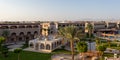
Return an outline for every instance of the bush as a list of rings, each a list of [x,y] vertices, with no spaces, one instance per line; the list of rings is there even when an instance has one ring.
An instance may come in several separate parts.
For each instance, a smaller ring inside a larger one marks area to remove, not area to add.
[[[62,49],[66,48],[64,47],[66,46],[61,46]]]
[[[114,43],[111,43],[110,46],[112,47],[116,47],[118,45]]]

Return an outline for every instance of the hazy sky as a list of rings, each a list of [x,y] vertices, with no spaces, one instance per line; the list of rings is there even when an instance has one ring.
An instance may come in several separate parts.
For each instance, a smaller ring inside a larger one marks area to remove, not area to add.
[[[115,18],[119,19],[120,13],[120,0],[0,0],[0,22],[1,20],[8,21],[26,21],[24,20],[29,21],[46,20],[77,20],[85,18],[92,18],[97,19],[99,18],[104,19],[111,18]]]

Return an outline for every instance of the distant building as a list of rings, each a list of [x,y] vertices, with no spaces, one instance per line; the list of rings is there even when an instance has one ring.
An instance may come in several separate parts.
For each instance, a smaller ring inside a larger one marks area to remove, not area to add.
[[[83,21],[71,22],[73,21],[69,22],[71,21],[67,22],[66,21],[64,22],[38,22],[40,23],[36,22],[26,23],[27,22],[21,23],[23,22],[17,23],[19,22],[15,23],[16,22],[12,23],[7,23],[9,22],[5,23],[0,23],[0,33],[1,31],[0,35],[4,35],[3,34],[5,30],[9,31],[9,33],[8,38],[6,42],[13,42],[20,41],[31,40],[36,38],[40,36],[56,35],[57,35],[59,27],[60,28],[61,26],[61,28],[63,27],[70,26],[72,25],[77,27],[83,31],[83,34],[86,30],[85,29],[87,25],[87,23],[91,23],[92,24],[94,29],[93,30],[95,34],[97,32],[101,29],[120,29],[120,22],[112,22],[98,21],[99,22],[93,21]]]
[[[9,33],[8,37],[6,42],[13,42],[22,41],[34,39],[35,37],[40,35],[41,34],[40,30],[41,32],[41,25],[37,23],[0,23],[0,33],[1,31],[0,35],[2,36],[5,32],[3,31],[8,31]]]

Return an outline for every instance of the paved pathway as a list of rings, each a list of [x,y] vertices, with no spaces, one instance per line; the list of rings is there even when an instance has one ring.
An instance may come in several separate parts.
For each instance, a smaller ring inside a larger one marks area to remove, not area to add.
[[[120,60],[120,58],[109,58],[106,60]]]
[[[18,43],[9,43],[5,44],[9,46],[7,46],[9,49],[9,51],[14,51],[14,49],[19,48],[21,48],[23,46],[24,42],[20,42]]]
[[[52,56],[51,55],[51,60],[72,60],[72,58],[70,54],[56,54]],[[74,58],[76,60],[81,60],[82,58],[83,57],[79,55],[75,55]],[[91,60],[91,58],[85,58],[85,60]]]

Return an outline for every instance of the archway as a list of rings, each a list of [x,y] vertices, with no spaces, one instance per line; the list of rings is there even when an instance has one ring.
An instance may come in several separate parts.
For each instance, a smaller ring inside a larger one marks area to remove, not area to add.
[[[57,41],[57,46],[59,46],[59,41]]]
[[[39,43],[36,43],[35,48],[35,50],[39,50]]]
[[[34,48],[34,44],[32,43],[29,44],[30,48]]]
[[[26,28],[32,28],[32,26],[31,25],[27,25]]]
[[[25,36],[24,37],[24,33],[22,32],[20,32],[19,35],[19,41],[23,41]]]
[[[31,32],[27,32],[27,37],[25,38],[29,40],[33,37],[32,36]]]
[[[10,26],[10,29],[16,29],[18,27],[16,26]]]
[[[38,32],[36,30],[34,33],[34,38],[37,38],[38,34]]]
[[[11,41],[12,41],[16,42],[17,40],[16,41],[17,38],[16,33],[11,33]]]
[[[46,46],[46,50],[50,50],[50,45],[48,43]]]
[[[40,49],[44,49],[45,47],[43,43],[40,45]]]

